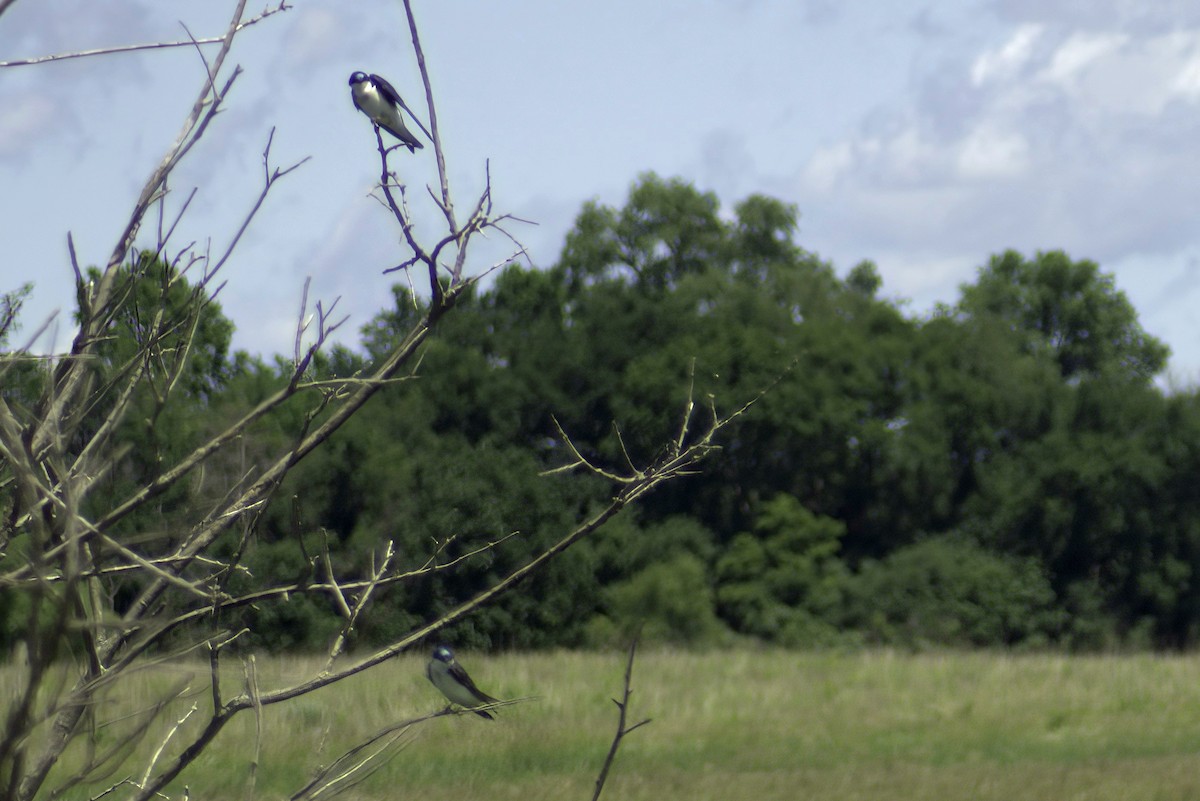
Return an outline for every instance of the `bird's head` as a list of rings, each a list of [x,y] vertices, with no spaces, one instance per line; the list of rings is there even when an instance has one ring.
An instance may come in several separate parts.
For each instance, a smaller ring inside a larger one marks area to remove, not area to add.
[[[367,74],[361,71],[354,71],[349,78],[349,85],[353,86],[358,83],[367,82],[368,78]]]
[[[440,646],[433,651],[432,658],[434,659],[448,664],[454,661],[454,657],[452,652],[447,646]]]

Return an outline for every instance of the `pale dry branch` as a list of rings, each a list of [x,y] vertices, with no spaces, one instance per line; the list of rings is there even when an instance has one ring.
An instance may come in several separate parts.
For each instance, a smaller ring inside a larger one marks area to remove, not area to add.
[[[221,667],[221,663],[220,655],[221,647],[215,643],[208,643],[208,647],[210,668],[210,696],[213,709],[218,709],[222,707],[221,677],[220,673]]]
[[[293,382],[298,380],[297,376],[303,373],[301,369],[302,359],[302,347],[303,337],[313,317],[308,312],[308,296],[312,281],[311,277],[306,277],[303,284],[299,311],[297,315],[297,322],[294,335],[293,354]]]
[[[327,795],[337,795],[359,784],[388,762],[407,741],[404,737],[414,726],[439,717],[472,713],[475,709],[482,710],[494,709],[534,700],[530,697],[495,702],[491,704],[475,707],[470,710],[448,706],[438,711],[388,725],[345,751],[329,765],[319,768],[309,782],[290,797],[289,801],[313,801]]]
[[[324,555],[328,571],[330,584],[335,587],[338,600],[345,618],[345,623],[331,646],[324,672],[328,672],[341,654],[363,610],[366,606],[371,596],[387,574],[391,562],[394,556],[393,542],[388,540],[379,567],[374,567],[374,556],[372,556],[372,565],[364,587],[357,597],[353,610],[347,607],[344,595],[333,576],[332,564],[328,554],[327,541],[323,541]]]
[[[238,74],[237,68],[221,90],[217,91],[212,79],[219,72],[229,51],[243,14],[246,0],[239,0],[231,22],[212,66],[206,66],[206,80],[174,144],[145,183],[99,281],[88,292],[86,302],[92,313],[88,319],[82,321],[70,352],[71,358],[63,360],[52,381],[43,405],[42,419],[33,432],[31,450],[38,459],[52,443],[70,409],[76,405],[90,383],[90,374],[79,358],[91,354],[103,335],[111,318],[116,312],[114,293],[119,265],[125,260],[148,209],[163,190],[169,174],[201,137],[216,113]]]
[[[5,364],[4,371],[0,371],[0,379],[8,369],[8,364],[16,361],[17,356],[29,360],[53,362],[65,358],[59,355],[41,355],[29,353],[33,346],[56,322],[60,314],[60,310],[54,310],[42,321],[32,333],[25,337],[24,343],[10,352],[1,355]]]
[[[263,732],[263,712],[261,703],[259,699],[259,686],[255,656],[251,653],[243,663],[243,668],[246,694],[250,697],[255,721],[255,734],[254,749],[250,764],[248,795],[253,798],[256,785],[258,769],[260,761]]]
[[[641,472],[634,465],[633,460],[624,441],[619,425],[614,421],[612,425],[613,430],[621,450],[622,455],[629,472],[628,475],[634,478],[641,477]]]
[[[322,529],[322,558],[326,571],[326,577],[332,589],[331,595],[335,601],[335,605],[344,619],[348,621],[352,618],[352,613],[336,578],[329,553],[328,544],[328,532]],[[330,662],[334,658],[331,653]]]
[[[431,310],[441,310],[445,304],[445,293],[438,277],[438,267],[436,259],[428,253],[416,237],[413,225],[406,206],[405,187],[401,184],[394,184],[392,180],[393,176],[388,165],[389,150],[384,147],[381,132],[377,129],[376,134],[381,163],[381,174],[378,186],[383,192],[387,207],[400,225],[406,245],[413,255],[403,263],[401,268],[406,269],[419,263],[425,265],[428,276],[431,299]],[[399,190],[401,197],[397,200],[393,191],[393,186]],[[441,145],[435,140],[435,149]]]
[[[341,297],[336,298],[327,311],[321,301],[316,301],[314,312],[308,313],[308,297],[311,281],[310,276],[304,282],[299,313],[295,330],[293,350],[293,370],[289,385],[290,390],[295,391],[313,359],[326,343],[328,339],[349,317],[345,316],[335,322],[331,322],[331,317]],[[317,326],[314,341],[307,348],[303,348],[304,337],[315,319]],[[314,381],[308,386],[319,386]]]
[[[412,9],[411,0],[404,0],[404,5],[415,56],[421,76],[429,114],[430,131],[426,132],[430,139],[434,149],[441,189],[441,202],[438,204],[446,219],[447,227],[451,232],[457,230],[444,152],[441,141],[433,92],[418,29]]]
[[[111,794],[120,788],[127,785],[137,786],[131,777],[126,777],[92,797],[89,801],[99,801]]]
[[[144,772],[139,786],[144,787],[163,752],[180,728],[198,709],[198,705],[193,703],[185,713],[171,727],[153,752]]]
[[[195,582],[190,582],[183,579],[169,569],[171,562],[165,562],[166,567],[162,566],[134,551],[107,534],[99,533],[100,539],[106,547],[110,548],[118,554],[129,561],[130,565],[135,565],[143,569],[148,575],[158,577],[170,583],[185,594],[207,601],[211,598],[211,594],[205,591]]]
[[[129,664],[156,641],[177,628],[198,622],[208,616],[255,604],[284,599],[298,593],[328,594],[335,591],[332,585],[322,582],[297,582],[290,584],[273,587],[245,594],[186,612],[168,621],[154,621],[148,636],[143,641],[128,648],[123,662],[117,663],[117,667]],[[379,588],[411,580],[418,577],[451,571],[474,557],[498,547],[518,533],[513,532],[499,539],[489,542],[444,563],[435,563],[436,556],[449,544],[449,540],[438,545],[436,553],[417,569],[396,573],[374,582],[369,579],[342,581],[338,590],[345,592],[354,592],[362,590],[373,584]]]
[[[629,483],[631,478],[606,471],[590,462],[575,445],[555,416],[551,414],[551,420],[562,441],[570,451],[575,460],[567,464],[543,471],[539,475],[546,476],[573,471],[577,468],[582,467],[592,473],[615,483]]]
[[[747,408],[748,404],[732,416],[715,422],[680,453],[672,455],[645,469],[641,478],[625,482],[606,507],[490,588],[482,591],[436,620],[415,630],[399,640],[352,665],[335,672],[313,678],[295,685],[264,694],[259,701],[265,705],[275,704],[307,693],[336,681],[352,676],[404,652],[443,628],[465,617],[475,610],[494,601],[511,590],[581,539],[595,531],[628,505],[660,485],[682,475],[717,448],[712,440],[727,423]],[[228,705],[237,707],[243,700],[233,698]]]
[[[722,427],[719,423],[710,427],[680,453],[647,469],[644,479],[624,486],[606,507],[490,588],[482,591],[437,619],[413,631],[391,644],[339,670],[316,676],[292,685],[256,694],[252,700],[246,692],[227,701],[221,709],[215,711],[208,724],[184,750],[182,754],[151,783],[149,791],[163,787],[177,776],[196,754],[202,751],[235,715],[256,705],[268,706],[288,701],[365,671],[411,649],[440,630],[466,617],[477,609],[494,602],[556,558],[581,539],[592,533],[630,504],[663,483],[677,477],[715,449],[712,439]],[[141,801],[149,797],[149,792],[136,797]]]
[[[309,388],[320,388],[341,383],[350,386],[355,386],[360,391],[375,390],[394,380],[390,374],[359,379],[345,379],[329,382],[298,383],[273,393],[237,421],[198,447],[172,467],[135,492],[127,499],[117,505],[97,523],[97,527],[108,528],[172,486],[192,472],[216,452],[241,436],[247,429],[293,397],[299,391]],[[180,555],[177,559],[193,558]]]
[[[156,700],[147,707],[120,718],[109,720],[102,725],[96,724],[94,710],[89,710],[86,749],[86,757],[81,765],[76,768],[72,774],[56,780],[56,789],[61,795],[85,781],[93,782],[107,778],[116,769],[122,766],[147,737],[153,724],[172,702],[185,694],[187,689],[184,684],[179,684]],[[133,729],[124,731],[116,738],[106,738],[111,742],[106,750],[97,755],[96,746],[98,742],[97,729],[124,721],[129,718],[139,719]],[[165,744],[165,740],[159,747],[159,752]],[[174,735],[174,728],[167,738]]]
[[[126,45],[78,51],[0,62],[0,67],[29,66],[70,59],[161,49],[165,49],[222,43],[226,37],[209,37],[198,39],[190,37],[186,40]],[[284,1],[274,8],[268,8],[256,16],[238,24],[237,32],[247,28],[273,15],[293,8]],[[0,15],[4,12],[15,0],[0,0]]]
[[[146,570],[155,572],[179,562],[179,557],[164,557],[148,558],[140,556],[126,564],[98,566],[80,571],[78,578],[111,577]],[[0,588],[20,589],[36,583],[54,584],[63,582],[64,578],[61,574],[38,575],[31,565],[24,565],[13,572],[0,575]],[[210,567],[219,575],[233,570],[248,575],[250,571],[244,565],[233,564],[209,557],[197,557],[193,561]],[[202,582],[193,582],[189,587],[189,594],[195,595],[194,589],[198,588]],[[210,595],[202,594],[207,601],[212,600]],[[44,502],[50,504],[52,499],[47,498]],[[94,526],[89,529],[93,532],[98,531]],[[91,536],[85,535],[90,541]]]
[[[9,519],[19,522],[30,535],[32,577],[47,589],[33,597],[47,599],[50,608],[44,616],[36,608],[24,640],[31,655],[33,681],[13,705],[0,746],[0,767],[7,778],[6,797],[26,801],[38,795],[51,769],[69,743],[92,727],[92,687],[113,654],[114,637],[101,639],[103,600],[95,580],[94,550],[101,544],[178,590],[181,577],[154,565],[142,555],[96,537],[98,528],[82,516],[79,504],[99,475],[107,471],[118,453],[99,457],[126,405],[128,383],[117,394],[117,413],[108,415],[91,450],[84,446],[73,461],[65,453],[85,415],[99,399],[90,362],[133,286],[120,278],[123,262],[137,263],[131,246],[148,210],[164,196],[170,172],[201,138],[240,71],[236,69],[220,88],[216,81],[243,17],[244,0],[237,7],[214,60],[205,60],[205,81],[176,141],[147,180],[107,264],[94,284],[84,279],[71,237],[68,243],[79,299],[80,327],[68,354],[61,358],[27,424],[17,422],[6,404],[0,411],[0,434],[13,476],[19,484],[11,494],[16,504]],[[39,686],[42,667],[68,639],[68,632],[86,654],[85,667],[69,695],[71,703],[60,703],[61,693],[46,702],[55,712],[36,753],[26,753],[35,697],[46,689]],[[164,331],[189,332],[188,321],[167,321],[159,310],[150,315],[146,341],[151,347],[117,371],[117,380],[132,376],[136,385],[152,363],[167,372],[167,381],[156,394],[162,400],[173,384],[171,370],[180,363],[177,355],[152,350]],[[99,767],[91,750],[84,765]],[[17,441],[7,436],[14,428],[16,422]],[[46,579],[60,576],[57,588]]]
[[[685,433],[690,426],[693,412],[695,407],[694,400],[696,358],[693,356],[689,368],[689,381],[687,395],[687,401],[684,408],[679,428],[679,432],[674,444],[674,448],[676,452],[680,451],[683,446]]]
[[[414,50],[425,93],[431,128],[426,130],[420,119],[405,106],[404,108],[429,138],[436,158],[440,189],[436,194],[428,187],[430,197],[445,218],[447,234],[431,249],[427,249],[417,240],[406,204],[403,185],[394,182],[394,176],[388,165],[389,148],[384,147],[381,134],[376,131],[381,163],[379,187],[383,192],[386,204],[401,227],[406,244],[412,255],[400,264],[385,271],[405,270],[418,264],[425,266],[428,277],[432,309],[439,309],[452,303],[456,294],[452,291],[463,282],[466,257],[472,235],[490,227],[498,227],[498,220],[492,218],[490,164],[485,164],[485,186],[466,225],[460,227],[457,223],[438,123],[436,106],[420,37],[410,1],[405,0],[405,9]],[[452,244],[456,247],[454,265],[447,268],[450,278],[448,287],[443,287],[439,278],[441,250]],[[400,200],[393,193],[394,186],[400,190]]]
[[[337,794],[359,783],[388,761],[402,745],[405,735],[412,727],[429,720],[449,714],[447,710],[437,712],[398,722],[387,726],[344,752],[328,765],[317,769],[311,780],[290,797],[289,801],[313,801],[327,794]]]

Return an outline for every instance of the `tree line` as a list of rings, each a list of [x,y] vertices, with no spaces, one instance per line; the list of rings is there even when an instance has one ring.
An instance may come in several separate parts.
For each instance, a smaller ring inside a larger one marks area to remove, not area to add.
[[[448,641],[493,648],[601,645],[620,641],[638,628],[649,638],[704,646],[749,639],[795,647],[863,644],[1096,648],[1194,646],[1200,614],[1200,492],[1200,411],[1195,390],[1164,393],[1152,381],[1165,367],[1168,349],[1142,328],[1128,299],[1096,264],[1058,252],[994,254],[954,302],[918,316],[887,296],[875,265],[864,261],[844,274],[800,245],[797,208],[768,196],[748,196],[724,215],[716,195],[650,174],[637,180],[622,208],[586,203],[553,267],[507,266],[489,286],[464,293],[427,343],[416,366],[347,421],[337,435],[294,467],[250,523],[225,533],[218,549],[244,567],[246,585],[318,582],[329,565],[341,576],[369,576],[384,540],[408,558],[457,565],[379,590],[353,636],[361,644],[385,643],[502,578],[612,495],[601,474],[651,462],[680,429],[682,414],[720,418],[750,403],[717,440],[722,450],[693,475],[648,495],[511,593],[446,632]],[[82,503],[103,510],[295,379],[292,362],[231,351],[232,323],[210,302],[185,330],[166,331],[160,352],[181,360],[175,404],[157,404],[154,384],[139,386],[106,473]],[[230,492],[272,455],[319,423],[324,410],[297,401],[268,413],[202,472],[119,521],[125,540],[169,538],[185,512]],[[240,645],[275,648],[323,648],[343,625],[332,598],[300,593],[289,603],[222,610],[223,625],[251,629]],[[363,328],[360,345],[315,354],[308,373],[335,394],[391,352],[427,311],[427,301],[397,285],[391,305]],[[146,253],[131,273],[122,313],[94,368],[98,382],[126,365],[146,310],[185,303],[187,288],[169,265]],[[35,403],[49,374],[34,362],[7,370],[2,396],[13,408]],[[0,588],[0,646],[14,639],[34,607],[32,595]],[[137,579],[107,578],[115,610],[138,595]],[[83,413],[102,426],[110,399],[99,392]],[[598,469],[581,474],[555,470],[578,457]]]

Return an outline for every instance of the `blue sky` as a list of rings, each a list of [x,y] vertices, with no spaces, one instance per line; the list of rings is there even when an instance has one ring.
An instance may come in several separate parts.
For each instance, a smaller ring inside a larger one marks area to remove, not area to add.
[[[489,158],[497,209],[540,223],[514,229],[539,266],[554,263],[573,218],[588,198],[619,206],[639,172],[683,177],[731,204],[756,191],[796,204],[801,213],[800,243],[846,271],[863,258],[877,262],[887,297],[903,300],[914,315],[956,296],[992,252],[1059,248],[1100,263],[1137,307],[1143,327],[1172,346],[1170,384],[1200,382],[1200,4],[1178,0],[965,0],[923,3],[733,0],[713,2],[418,1],[416,5],[457,200],[463,206],[480,190]],[[274,125],[273,163],[312,159],[278,185],[223,273],[222,307],[237,327],[235,346],[265,355],[290,352],[303,281],[312,277],[312,295],[351,315],[342,339],[356,344],[358,329],[390,302],[388,268],[401,260],[395,223],[368,195],[378,176],[372,127],[351,105],[346,78],[357,68],[389,77],[416,109],[423,105],[400,2],[293,0],[294,8],[242,33],[229,59],[245,69],[216,123],[172,181],[173,203],[199,187],[175,241],[221,250],[261,187],[263,146]],[[65,236],[71,230],[82,262],[104,263],[144,179],[174,139],[204,75],[196,52],[184,48],[0,69],[0,290],[33,280],[37,287],[23,317],[25,334],[58,309],[59,321],[37,344],[42,351],[68,344],[73,293]],[[186,38],[181,22],[198,37],[222,34],[234,3],[169,0],[18,0],[0,19],[0,60],[127,43]],[[436,177],[430,150],[399,155],[418,222],[432,232],[436,214],[419,191]],[[477,272],[509,254],[506,242],[471,251]]]

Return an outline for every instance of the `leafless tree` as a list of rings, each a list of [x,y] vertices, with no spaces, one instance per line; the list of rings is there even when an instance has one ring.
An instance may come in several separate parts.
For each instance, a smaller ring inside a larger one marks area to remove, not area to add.
[[[79,784],[114,778],[105,798],[157,798],[215,741],[233,718],[291,700],[379,665],[498,598],[661,483],[686,474],[714,448],[713,437],[735,414],[697,429],[691,403],[683,410],[677,434],[654,463],[607,473],[588,463],[562,433],[572,460],[562,470],[592,470],[614,486],[609,504],[489,589],[371,654],[347,654],[345,644],[376,591],[430,571],[454,569],[455,564],[397,554],[384,543],[370,574],[353,580],[339,579],[327,555],[314,556],[317,579],[234,590],[248,538],[261,512],[292,467],[324,443],[376,393],[401,379],[437,323],[487,267],[468,265],[471,238],[490,229],[506,235],[511,218],[493,211],[490,180],[464,216],[453,200],[424,53],[410,4],[404,3],[424,95],[440,184],[427,192],[446,227],[435,242],[417,239],[403,187],[388,163],[391,153],[380,139],[379,197],[404,234],[400,266],[422,274],[429,301],[421,318],[370,374],[335,381],[313,379],[312,362],[340,322],[326,304],[303,302],[289,381],[279,390],[188,453],[166,464],[137,489],[96,509],[97,488],[119,460],[117,432],[137,393],[150,392],[157,410],[173,404],[198,321],[221,287],[221,269],[274,185],[301,165],[273,166],[270,138],[264,148],[262,190],[225,246],[214,253],[174,244],[172,236],[188,201],[169,206],[168,180],[213,124],[242,70],[225,63],[234,39],[243,28],[288,9],[286,2],[248,19],[240,0],[223,36],[136,47],[192,46],[205,57],[201,85],[177,139],[146,180],[106,264],[90,277],[69,250],[76,281],[79,329],[68,350],[43,363],[48,376],[40,397],[26,407],[0,399],[0,510],[0,590],[23,595],[31,611],[23,631],[18,683],[5,707],[0,747],[0,797],[21,801],[57,797]],[[285,602],[300,593],[331,599],[344,620],[322,669],[298,682],[263,687],[250,669],[236,688],[222,668],[223,653],[243,632],[195,625],[241,607]],[[233,481],[228,493],[194,512],[182,527],[163,536],[129,538],[119,523],[221,460],[256,423],[288,401],[310,404],[301,436]],[[181,656],[203,654],[211,667],[203,694],[180,714],[180,686],[151,699],[118,741],[97,736],[111,712],[99,701],[148,662]],[[111,370],[97,371],[97,358],[139,281],[181,282],[189,276],[187,303],[142,311],[134,351]],[[379,733],[298,788],[296,798],[317,797],[348,781],[363,754],[386,750],[404,723]],[[19,346],[0,355],[0,379],[35,357]],[[135,576],[136,596],[115,605],[108,591],[111,580]],[[138,274],[146,250],[174,267],[164,278]],[[239,533],[244,547],[222,557],[213,545],[227,532]],[[138,234],[152,228],[153,246],[135,248]],[[113,51],[64,54],[55,57],[101,57]],[[10,63],[26,69],[47,57]]]

